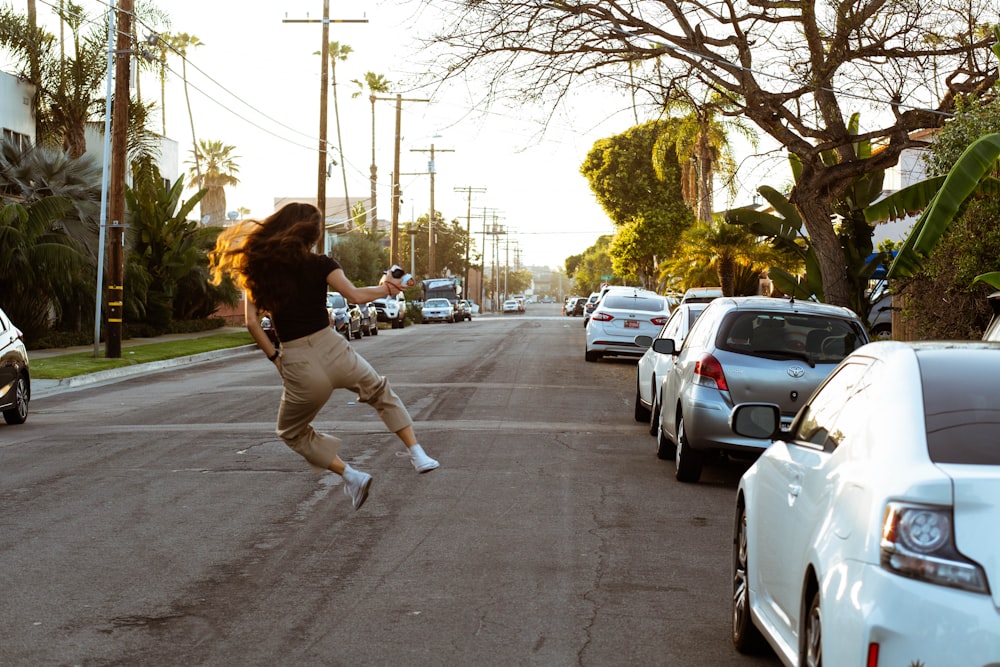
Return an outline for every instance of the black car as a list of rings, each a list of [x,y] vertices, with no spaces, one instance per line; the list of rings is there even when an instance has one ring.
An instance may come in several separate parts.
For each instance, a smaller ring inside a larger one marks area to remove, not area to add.
[[[27,418],[30,395],[30,378],[28,356],[21,331],[14,326],[2,309],[0,309],[0,409],[6,422],[13,425],[24,423]]]

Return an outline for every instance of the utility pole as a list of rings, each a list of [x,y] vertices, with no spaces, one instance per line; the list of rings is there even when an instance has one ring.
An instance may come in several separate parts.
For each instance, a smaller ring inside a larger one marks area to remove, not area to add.
[[[435,205],[434,201],[435,187],[435,179],[436,169],[434,160],[435,152],[435,145],[432,143],[429,149],[411,149],[412,152],[430,152],[430,158],[428,164],[428,172],[430,176],[430,204],[429,223],[428,246],[428,277],[434,277],[435,269],[435,240],[434,227]],[[450,149],[439,149],[438,152],[455,152]]]
[[[394,167],[392,177],[392,196],[390,242],[390,264],[399,264],[399,216],[400,194],[400,155],[402,102],[429,102],[429,99],[403,98],[401,94],[397,94],[394,98],[384,98],[376,97],[375,100],[396,100],[394,152]],[[411,249],[413,239],[411,236]]]
[[[124,227],[127,142],[131,46],[133,0],[120,0],[117,12],[117,32],[115,62],[115,93],[112,105],[112,142],[111,173],[109,199],[110,237],[108,300],[108,327],[105,354],[106,358],[120,358],[123,329]]]
[[[367,19],[330,20],[329,15],[330,0],[323,0],[323,12],[321,20],[303,19],[284,19],[282,23],[322,23],[320,116],[319,131],[319,145],[317,195],[317,207],[321,213],[322,221],[320,235],[318,242],[319,250],[322,254],[326,254],[326,220],[327,216],[326,193],[327,165],[328,161],[327,150],[327,119],[329,71],[329,23],[368,23]]]
[[[492,214],[494,222],[498,219],[499,210],[492,208],[484,208],[479,209],[482,210],[483,223],[482,230],[482,249],[483,249],[480,266],[481,279],[480,284],[480,306],[485,309],[485,288],[486,282],[485,269],[485,265],[490,249],[487,243],[487,219],[488,215]],[[491,311],[494,305],[491,302]],[[495,295],[493,300],[495,302]]]
[[[478,188],[470,186],[464,187],[455,187],[454,192],[465,192],[467,195],[467,220],[465,244],[465,268],[463,288],[463,297],[469,299],[469,275],[470,257],[471,235],[471,198],[473,193],[485,193],[487,188]]]

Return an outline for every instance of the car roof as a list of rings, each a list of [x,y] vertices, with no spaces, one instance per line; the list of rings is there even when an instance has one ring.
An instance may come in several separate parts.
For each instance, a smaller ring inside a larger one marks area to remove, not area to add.
[[[709,305],[712,309],[727,308],[734,310],[761,310],[779,312],[788,312],[793,311],[809,313],[819,313],[857,319],[857,315],[849,308],[824,303],[786,298],[762,296],[747,296],[745,297],[724,297],[713,299]]]

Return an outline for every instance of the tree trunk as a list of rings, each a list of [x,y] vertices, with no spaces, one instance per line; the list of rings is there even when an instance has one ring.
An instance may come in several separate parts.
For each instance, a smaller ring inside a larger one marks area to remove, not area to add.
[[[834,230],[832,219],[832,207],[828,199],[815,195],[815,188],[810,188],[807,181],[801,181],[794,189],[790,201],[800,213],[821,271],[824,302],[850,308],[849,288],[846,273],[846,264],[839,240]]]
[[[712,155],[708,140],[708,127],[703,127],[698,140],[698,219],[704,223],[711,223],[713,214],[713,168]]]

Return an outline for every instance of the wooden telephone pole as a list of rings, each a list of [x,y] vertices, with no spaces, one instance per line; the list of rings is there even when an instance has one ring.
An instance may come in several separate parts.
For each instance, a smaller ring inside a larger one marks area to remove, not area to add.
[[[109,196],[110,243],[107,297],[108,312],[107,317],[108,326],[105,353],[106,358],[120,358],[123,329],[124,230],[126,166],[130,70],[133,0],[119,0],[117,12],[117,29],[115,63],[115,92],[112,105],[112,148]]]
[[[427,173],[430,175],[430,207],[428,225],[428,265],[427,274],[429,278],[435,277],[435,239],[434,226],[435,204],[434,200],[435,190],[435,179],[436,169],[434,159],[436,150],[433,142],[429,149],[410,149],[414,152],[429,152],[430,156]],[[437,149],[437,152],[455,152],[451,149]]]

